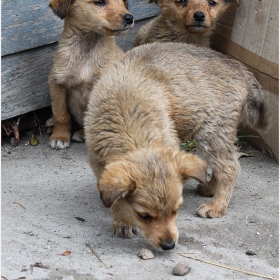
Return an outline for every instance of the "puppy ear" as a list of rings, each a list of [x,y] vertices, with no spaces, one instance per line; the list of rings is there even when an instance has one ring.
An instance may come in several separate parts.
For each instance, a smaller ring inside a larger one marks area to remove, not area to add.
[[[50,8],[53,10],[54,14],[61,18],[62,20],[65,17],[68,11],[71,1],[72,0],[52,0],[49,4]]]
[[[100,197],[106,207],[110,207],[114,202],[121,197],[125,198],[124,197],[135,190],[136,186],[135,182],[131,179],[129,170],[130,169],[127,163],[121,162],[118,162],[107,165],[105,169],[100,178],[97,185],[100,195]]]
[[[197,180],[204,185],[207,186],[208,182],[207,181],[207,166],[206,162],[201,159],[197,156],[193,154],[184,152],[180,152],[180,153],[176,155],[175,160],[178,168],[184,180],[188,179],[193,178]]]

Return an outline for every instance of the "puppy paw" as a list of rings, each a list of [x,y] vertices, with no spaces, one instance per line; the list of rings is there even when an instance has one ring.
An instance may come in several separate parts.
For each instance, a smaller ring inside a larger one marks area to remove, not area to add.
[[[214,189],[209,186],[207,187],[201,184],[198,184],[197,186],[197,190],[201,196],[210,197],[214,196]]]
[[[49,146],[53,149],[65,149],[70,147],[70,140],[68,141],[52,138],[51,138],[49,142]]]
[[[131,238],[135,235],[137,235],[139,231],[137,227],[134,225],[127,225],[123,223],[119,223],[114,221],[112,225],[112,229],[113,233],[121,237],[126,238]]]
[[[84,131],[82,128],[81,130],[75,131],[75,132],[72,137],[72,139],[73,141],[82,143],[85,142],[85,138]]]
[[[208,202],[210,203],[204,204],[203,204],[197,209],[197,213],[200,217],[207,218],[217,218],[223,216],[226,212],[227,211],[227,207],[225,206],[218,206],[214,203]]]

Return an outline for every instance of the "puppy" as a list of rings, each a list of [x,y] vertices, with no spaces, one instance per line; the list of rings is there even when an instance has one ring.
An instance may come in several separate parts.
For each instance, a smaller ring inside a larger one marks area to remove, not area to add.
[[[99,80],[91,93],[85,119],[85,132],[90,164],[98,179],[97,186],[102,200],[106,207],[111,207],[114,220],[112,230],[123,237],[131,237],[139,228],[152,246],[164,249],[172,249],[178,239],[176,219],[178,209],[182,203],[182,188],[186,179],[195,178],[199,181],[198,190],[204,196],[214,196],[212,200],[200,206],[197,211],[200,216],[216,218],[225,214],[240,168],[235,142],[238,124],[242,121],[247,121],[249,125],[258,129],[263,129],[267,126],[269,118],[260,86],[253,76],[240,62],[228,58],[212,50],[182,43],[155,43],[144,45],[131,50]],[[179,144],[192,137],[195,139],[198,152],[205,158],[212,169],[212,177],[206,188],[206,164],[196,156],[179,151]]]
[[[113,63],[123,55],[123,51],[116,46],[114,35],[122,35],[132,28],[134,23],[133,17],[126,8],[124,1],[120,0],[96,0],[92,1],[84,0],[51,0],[50,6],[56,15],[62,19],[65,18],[64,27],[62,34],[59,40],[58,48],[54,58],[53,66],[49,76],[49,85],[52,104],[54,130],[50,138],[49,146],[58,150],[70,147],[71,129],[71,114],[82,127],[83,125],[84,113],[86,109],[88,98],[92,88],[96,82],[107,70]],[[72,139],[81,142],[85,139],[83,129],[75,132]]]
[[[157,41],[166,42],[181,42],[195,44],[195,45],[209,47],[209,41],[218,20],[231,5],[235,1],[239,6],[239,0],[159,0],[153,0],[161,9],[161,14],[157,17],[149,22],[140,29],[134,41],[133,45],[136,46]]]

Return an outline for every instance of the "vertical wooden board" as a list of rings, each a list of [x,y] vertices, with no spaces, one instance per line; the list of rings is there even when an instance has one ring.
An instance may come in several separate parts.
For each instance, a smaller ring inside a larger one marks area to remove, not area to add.
[[[1,28],[2,42],[1,55],[3,56],[9,54],[52,43],[57,41],[61,33],[63,26],[63,22],[61,19],[54,15],[53,11],[48,7],[49,1],[33,0],[18,1],[14,0],[2,0],[1,5]]]
[[[48,76],[51,68],[53,55],[56,49],[57,44],[53,44],[39,48],[3,57],[2,58],[1,68],[2,72],[1,95],[2,102],[1,105],[1,119],[4,120],[31,111],[51,105],[48,84]]]
[[[279,0],[272,0],[270,6],[270,10],[267,21],[268,21],[264,40],[264,50],[261,55],[263,57],[270,61],[272,61],[279,64]]]
[[[242,1],[242,5],[237,9],[232,33],[231,40],[248,50],[264,58],[273,62],[278,63],[278,53],[279,49],[278,36],[279,27],[278,23],[279,17],[279,0],[263,1],[254,0],[252,1]]]
[[[160,12],[160,8],[154,3],[150,3],[150,0],[129,0],[128,3],[128,8],[129,10],[133,15],[135,19],[135,20],[139,20],[155,16],[159,14]]]

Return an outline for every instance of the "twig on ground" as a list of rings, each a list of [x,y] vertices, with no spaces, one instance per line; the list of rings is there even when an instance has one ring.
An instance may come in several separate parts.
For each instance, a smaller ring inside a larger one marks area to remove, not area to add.
[[[36,262],[35,264],[31,265],[30,264],[30,269],[32,266],[32,271],[34,267],[46,269],[50,269],[50,266],[49,265],[45,265],[40,262]]]
[[[87,241],[85,242],[86,246],[88,246],[91,252],[97,257],[99,261],[103,263],[107,268],[111,268],[111,266],[109,266],[103,261],[101,259],[95,251],[91,246],[89,242]]]
[[[13,204],[16,204],[20,206],[24,209],[26,209],[23,205],[17,202],[13,202]]]
[[[181,256],[189,259],[202,262],[208,264],[213,265],[224,268],[231,270],[232,270],[243,273],[254,276],[260,277],[266,279],[277,280],[279,279],[268,276],[262,275],[256,273],[243,270],[220,264],[211,262],[209,261],[199,259],[183,255],[186,253],[179,253]]]

